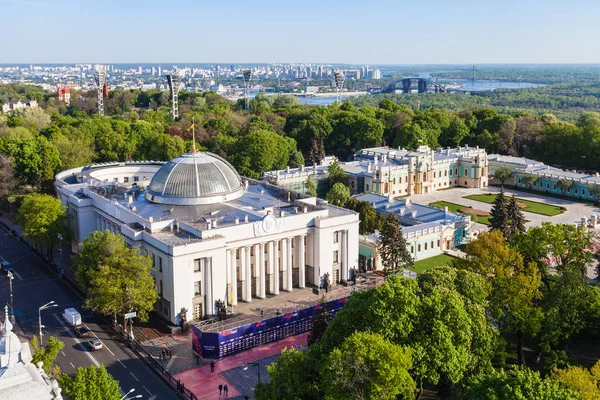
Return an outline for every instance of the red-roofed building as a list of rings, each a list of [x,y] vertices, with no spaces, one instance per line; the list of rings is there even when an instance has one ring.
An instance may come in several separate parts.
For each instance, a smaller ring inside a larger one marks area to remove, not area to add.
[[[69,88],[65,86],[66,87],[59,87],[57,92],[58,94],[58,99],[68,105],[70,104],[70,90]]]

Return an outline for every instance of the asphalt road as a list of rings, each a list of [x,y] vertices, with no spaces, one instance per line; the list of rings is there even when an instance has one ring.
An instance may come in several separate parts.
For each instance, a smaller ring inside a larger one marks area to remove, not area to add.
[[[142,395],[141,399],[179,399],[174,391],[141,360],[96,316],[82,308],[82,299],[66,287],[60,280],[50,273],[45,265],[19,240],[0,228],[0,255],[10,263],[14,269],[13,291],[14,313],[18,324],[30,340],[33,335],[39,335],[38,308],[53,300],[58,306],[41,311],[44,343],[51,336],[56,336],[66,344],[56,362],[63,372],[73,375],[78,367],[104,364],[111,375],[120,382],[120,387],[123,394],[134,388],[135,392],[130,395]],[[82,314],[83,323],[90,330],[90,334],[100,339],[105,347],[101,350],[93,352],[83,343],[88,340],[78,338],[62,317],[63,309],[75,306]],[[0,275],[0,305],[10,304],[9,287],[9,279],[4,275]]]

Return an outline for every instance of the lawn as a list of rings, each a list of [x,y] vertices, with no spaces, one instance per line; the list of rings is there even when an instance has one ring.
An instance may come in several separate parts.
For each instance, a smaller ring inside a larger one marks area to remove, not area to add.
[[[554,216],[563,213],[566,209],[563,207],[545,204],[543,203],[527,200],[520,198],[516,198],[517,202],[524,204],[526,207],[522,208],[523,211],[544,215],[549,216]],[[479,194],[477,195],[471,195],[465,196],[465,198],[482,202],[490,204],[494,202],[496,198],[497,194]]]
[[[489,219],[492,217],[488,216],[479,216],[461,211],[465,206],[449,202],[443,201],[439,201],[428,204],[429,206],[438,208],[443,209],[444,207],[448,207],[448,211],[455,213],[466,214],[470,215],[473,222],[478,222],[489,226],[490,224]]]
[[[443,254],[429,258],[421,260],[415,262],[413,266],[408,269],[417,273],[420,273],[435,267],[442,266],[449,266],[456,257],[450,255],[444,254]]]

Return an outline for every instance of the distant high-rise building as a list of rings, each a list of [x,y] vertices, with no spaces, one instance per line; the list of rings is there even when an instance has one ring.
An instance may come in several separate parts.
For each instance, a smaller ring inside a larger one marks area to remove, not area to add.
[[[162,68],[160,65],[158,68],[158,76],[162,76]]]
[[[235,67],[232,63],[230,66],[230,72],[234,72],[235,71]]]
[[[372,71],[372,78],[373,80],[377,80],[381,79],[381,73],[379,69],[376,69]]]
[[[317,70],[317,74],[319,78],[322,78],[323,76],[323,68],[321,64],[320,66],[318,66]]]
[[[141,75],[142,73],[142,68],[140,65],[138,68],[138,74]]]
[[[309,65],[309,67],[306,67],[306,76],[307,78],[311,78],[312,76],[312,69]]]
[[[151,71],[152,76],[155,76],[156,72],[156,70],[154,66],[153,68],[152,66]]]

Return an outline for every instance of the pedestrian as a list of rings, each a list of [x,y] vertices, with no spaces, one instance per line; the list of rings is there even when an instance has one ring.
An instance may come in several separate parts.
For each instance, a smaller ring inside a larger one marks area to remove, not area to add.
[[[214,372],[215,367],[215,363],[213,362],[212,361],[210,365],[211,371],[212,372]]]
[[[223,387],[222,383],[221,385],[220,383],[218,387],[219,389],[219,396],[221,396]]]
[[[166,358],[165,354],[165,350],[163,348],[161,351],[161,360],[165,359]]]
[[[169,356],[169,358],[172,358],[172,350],[170,349],[168,350]]]
[[[245,395],[244,398],[244,400],[249,400],[249,396],[247,395]]]
[[[225,384],[223,389],[225,393],[225,396],[227,399],[228,395],[228,386],[226,385]]]

